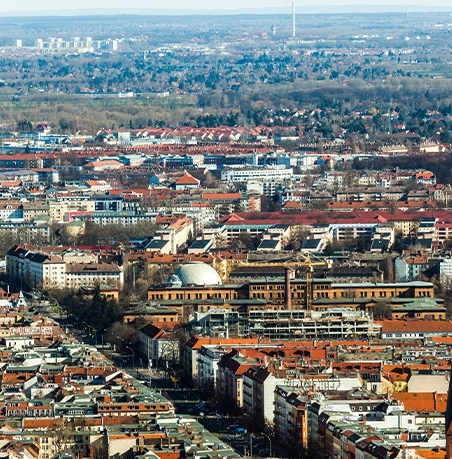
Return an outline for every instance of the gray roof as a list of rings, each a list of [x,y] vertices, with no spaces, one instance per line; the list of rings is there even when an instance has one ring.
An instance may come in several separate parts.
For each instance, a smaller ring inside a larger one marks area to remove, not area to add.
[[[258,247],[258,249],[263,249],[274,250],[278,246],[279,242],[278,240],[273,240],[266,239],[262,240]]]

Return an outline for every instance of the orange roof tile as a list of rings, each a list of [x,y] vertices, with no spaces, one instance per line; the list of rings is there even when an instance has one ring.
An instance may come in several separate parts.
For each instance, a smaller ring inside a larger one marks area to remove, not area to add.
[[[452,333],[452,321],[415,320],[417,319],[409,320],[404,320],[388,319],[386,320],[378,320],[375,322],[382,325],[382,333],[401,332],[408,331],[414,333],[421,332]]]
[[[447,394],[439,394],[435,392],[418,393],[400,392],[398,393],[393,393],[392,397],[400,402],[403,402],[405,410],[409,412],[438,412],[443,413],[446,411],[447,399]]]
[[[176,185],[199,185],[200,183],[200,181],[187,172],[185,172],[185,174],[180,178],[176,181]]]

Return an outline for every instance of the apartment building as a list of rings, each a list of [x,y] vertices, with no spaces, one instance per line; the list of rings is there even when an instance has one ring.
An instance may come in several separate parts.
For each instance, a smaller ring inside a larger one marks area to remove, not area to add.
[[[6,273],[9,279],[16,282],[20,282],[25,279],[31,282],[35,285],[41,284],[46,287],[62,287],[79,288],[83,286],[92,286],[98,284],[102,285],[119,286],[123,284],[124,280],[123,268],[114,264],[104,263],[98,263],[94,261],[92,256],[85,257],[75,256],[71,254],[63,256],[51,254],[47,254],[29,250],[23,246],[15,246],[6,253]],[[74,261],[79,259],[90,262],[81,263]]]
[[[247,182],[255,179],[265,181],[270,180],[283,182],[284,181],[292,179],[293,175],[293,169],[277,168],[244,169],[235,168],[233,169],[226,169],[221,172],[221,180],[228,182]]]
[[[274,427],[278,438],[287,443],[296,442],[304,448],[308,448],[308,435],[309,431],[308,422],[308,409],[310,402],[308,398],[304,396],[292,386],[284,385],[277,385],[274,392]]]
[[[277,385],[284,383],[284,378],[276,378],[267,368],[263,368],[259,366],[251,366],[243,375],[243,405],[244,411],[254,416],[257,423],[265,424],[273,422],[274,416],[274,392]]]
[[[124,281],[124,277],[123,268],[117,265],[108,263],[70,263],[66,265],[65,285],[71,288],[77,289],[83,286],[92,286],[98,284],[102,285],[119,286],[123,285]]]
[[[149,365],[153,365],[151,361],[167,360],[165,361],[173,362],[179,359],[179,342],[177,336],[173,333],[173,329],[168,329],[169,325],[162,327],[157,326],[151,323],[139,330],[139,340],[141,353],[147,357],[149,361]]]

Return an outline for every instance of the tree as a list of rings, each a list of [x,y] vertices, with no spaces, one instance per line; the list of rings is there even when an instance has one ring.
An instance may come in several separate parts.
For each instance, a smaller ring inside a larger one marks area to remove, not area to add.
[[[206,170],[205,175],[205,185],[208,189],[209,188],[214,185],[214,178],[212,172],[208,170]]]
[[[92,451],[92,456],[91,454],[92,459],[108,459],[109,457],[108,444],[108,437],[106,433],[104,433],[101,437],[95,440],[91,445]]]
[[[331,241],[328,241],[323,250],[323,255],[327,257],[330,256],[332,256],[334,254],[334,250],[333,245]]]
[[[362,237],[359,237],[356,242],[356,248],[357,252],[362,253],[364,253],[370,249],[370,240],[366,239]]]
[[[387,303],[382,303],[378,302],[380,303],[376,303],[372,310],[374,319],[390,319],[392,316],[392,311],[391,306]]]
[[[111,326],[106,335],[106,341],[114,345],[121,351],[125,350],[126,346],[130,345],[133,347],[139,340],[139,329],[145,326],[147,322],[141,321],[137,321],[132,324],[125,324],[121,322],[116,322]]]
[[[292,230],[289,237],[285,245],[285,249],[288,250],[298,251],[302,246],[306,239],[308,235],[308,231],[302,227],[300,226],[296,227],[293,231]]]
[[[27,120],[22,120],[17,123],[17,130],[21,132],[30,132],[33,130],[33,126],[31,122]]]
[[[44,459],[52,459],[65,453],[71,452],[74,433],[74,419],[61,418],[55,420],[52,426],[48,429],[46,438],[47,444],[47,448],[44,452]]]
[[[388,251],[391,252],[396,252],[400,254],[401,254],[403,250],[403,246],[402,242],[401,237],[396,237],[393,244],[388,248]]]

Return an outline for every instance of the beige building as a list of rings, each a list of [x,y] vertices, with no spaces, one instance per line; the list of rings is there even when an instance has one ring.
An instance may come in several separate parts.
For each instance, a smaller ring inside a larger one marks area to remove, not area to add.
[[[120,267],[114,264],[104,263],[70,263],[66,265],[66,286],[70,288],[79,288],[82,286],[89,286],[97,284],[104,285],[110,285],[121,286],[124,282],[124,275],[122,267]]]
[[[18,282],[25,279],[35,285],[41,284],[45,287],[59,287],[80,288],[81,286],[106,285],[120,287],[124,281],[123,268],[115,264],[103,263],[97,263],[97,257],[89,253],[64,253],[56,255],[33,252],[22,246],[15,246],[6,253],[6,273],[9,280]]]

